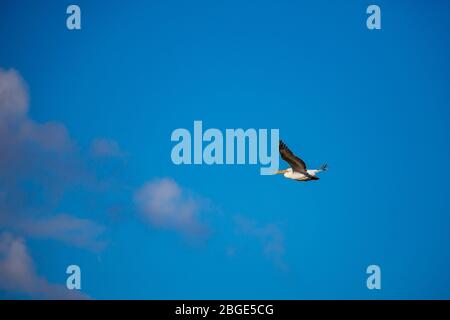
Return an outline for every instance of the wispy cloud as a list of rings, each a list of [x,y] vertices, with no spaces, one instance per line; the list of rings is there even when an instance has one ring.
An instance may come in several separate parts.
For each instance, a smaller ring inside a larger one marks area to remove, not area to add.
[[[0,234],[0,290],[5,290],[19,294],[25,294],[32,298],[41,299],[87,299],[88,296],[78,291],[74,291],[68,290],[65,286],[48,282],[48,280],[38,275],[35,269],[34,262],[28,251],[25,241],[21,238],[14,236],[13,234],[4,232]]]
[[[90,149],[91,154],[95,157],[116,157],[120,158],[124,156],[125,155],[123,151],[121,150],[119,145],[115,140],[104,138],[97,138],[92,141]]]
[[[28,94],[26,85],[22,79],[16,71],[12,69],[7,71],[0,68],[0,123],[6,120],[23,117],[28,113]]]
[[[94,251],[101,251],[106,245],[106,241],[101,239],[104,233],[104,227],[88,219],[82,219],[66,214],[59,214],[59,215],[35,218],[27,218],[17,219],[9,224],[10,229],[30,237],[41,238],[46,238],[60,241],[73,246],[81,248],[85,248]]]
[[[205,235],[207,228],[201,221],[200,213],[205,209],[206,201],[179,186],[173,179],[166,178],[152,180],[148,182],[137,191],[134,196],[134,201],[138,210],[144,219],[154,227],[172,229],[182,232],[189,235]]]
[[[212,218],[216,217],[220,220],[222,226],[232,226],[236,234],[236,238],[243,237],[247,239],[253,238],[260,247],[264,256],[284,271],[289,270],[284,258],[285,253],[284,236],[278,225],[274,223],[262,224],[241,215],[230,216],[213,214],[218,209],[213,209],[211,202],[198,195],[194,195],[189,191],[179,185],[175,180],[167,177],[150,181],[135,192],[134,201],[137,208],[144,220],[154,227],[174,230],[189,235],[209,235],[213,233],[211,227],[204,222],[205,213],[208,212],[208,217]],[[239,242],[231,246],[225,246],[225,254],[229,257],[237,257]],[[225,229],[221,232],[230,232],[234,231]]]
[[[28,94],[24,82],[15,70],[4,71],[0,68],[0,154],[0,184],[8,197],[19,196],[20,190],[24,190],[23,186],[25,181],[32,181],[53,190],[60,190],[66,186],[80,181],[85,175],[76,151],[76,143],[70,138],[66,128],[62,123],[53,122],[45,123],[37,123],[28,116]]]
[[[86,164],[78,149],[76,142],[70,136],[64,124],[58,122],[38,123],[29,116],[29,100],[27,86],[16,70],[0,70],[0,191],[0,227],[8,228],[25,236],[54,239],[72,245],[93,250],[100,250],[104,245],[104,241],[98,240],[104,229],[96,223],[87,219],[82,219],[66,214],[53,215],[65,192],[80,186],[90,186],[96,178],[86,169]],[[114,145],[113,140],[108,140],[109,145]]]
[[[2,156],[0,166],[3,170],[10,160],[23,160],[23,157],[46,151],[49,152],[57,152],[72,151],[76,144],[69,137],[66,127],[61,123],[56,122],[38,123],[31,119],[28,115],[28,91],[24,81],[14,69],[6,71],[0,68],[0,147],[2,152]]]
[[[255,221],[239,215],[234,217],[236,232],[243,235],[253,237],[261,243],[263,251],[267,258],[273,261],[277,266],[283,270],[288,270],[288,266],[284,260],[285,249],[284,242],[284,237],[282,231],[277,225],[272,223],[266,224],[260,224]]]

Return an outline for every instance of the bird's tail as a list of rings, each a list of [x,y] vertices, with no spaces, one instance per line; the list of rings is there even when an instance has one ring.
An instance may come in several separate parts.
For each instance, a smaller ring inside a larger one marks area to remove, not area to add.
[[[328,171],[328,167],[327,163],[324,163],[320,168],[321,171]]]

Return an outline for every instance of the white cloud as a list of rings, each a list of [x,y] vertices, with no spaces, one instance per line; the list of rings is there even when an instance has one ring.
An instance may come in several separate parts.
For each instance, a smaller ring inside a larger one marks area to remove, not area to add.
[[[28,116],[28,93],[24,82],[15,70],[4,71],[0,68],[0,155],[0,185],[4,183],[7,191],[9,187],[20,182],[20,178],[34,176],[48,170],[60,177],[71,177],[78,180],[79,172],[74,173],[76,155],[74,152],[76,143],[70,138],[65,126],[59,122],[37,123]],[[5,182],[5,176],[10,180]]]
[[[204,200],[194,196],[189,192],[181,187],[173,180],[169,178],[162,178],[153,180],[147,183],[136,192],[134,198],[135,203],[139,211],[146,221],[156,227],[174,229],[187,234],[196,235],[201,235],[206,232],[206,228],[200,221],[200,213],[204,206]]]
[[[91,146],[91,154],[96,157],[122,157],[125,155],[124,154],[121,150],[118,144],[115,140],[103,138],[97,138],[92,141]]]
[[[17,152],[24,148],[30,148],[35,147],[45,150],[64,151],[71,150],[74,145],[69,136],[65,127],[62,123],[51,122],[42,124],[37,123],[28,116],[28,101],[29,103],[28,92],[25,83],[18,73],[13,69],[6,71],[0,68],[0,134],[1,132],[0,146],[2,153],[6,155]]]
[[[0,236],[0,290],[5,290],[19,294],[25,294],[32,298],[39,299],[86,299],[89,297],[78,291],[68,290],[65,286],[57,284],[50,283],[44,278],[37,274],[34,266],[34,262],[23,239],[15,236],[10,233],[2,233]]]
[[[104,232],[104,227],[88,219],[82,219],[66,214],[58,214],[60,215],[35,218],[17,218],[8,225],[11,229],[31,237],[40,238],[46,238],[60,241],[76,247],[85,248],[94,251],[100,251],[105,247],[106,241],[102,240],[101,237]]]
[[[20,118],[26,115],[28,111],[28,95],[26,86],[22,79],[16,71],[12,69],[10,70],[5,70],[0,68],[0,126],[2,121],[9,120],[6,118]]]

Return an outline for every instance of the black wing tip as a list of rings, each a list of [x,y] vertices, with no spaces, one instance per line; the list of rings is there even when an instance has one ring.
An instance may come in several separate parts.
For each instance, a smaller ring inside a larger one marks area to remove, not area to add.
[[[279,151],[282,152],[280,151],[285,151],[289,153],[292,153],[288,146],[281,140],[279,142]]]

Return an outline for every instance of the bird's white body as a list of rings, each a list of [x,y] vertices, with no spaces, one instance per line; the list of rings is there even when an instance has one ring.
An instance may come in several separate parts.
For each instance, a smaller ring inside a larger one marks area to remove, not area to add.
[[[306,170],[307,174],[302,173],[298,172],[292,170],[292,168],[287,168],[283,175],[286,178],[301,181],[315,180],[313,179],[317,177],[316,176],[317,173],[323,171],[321,170],[316,169],[312,170]]]

